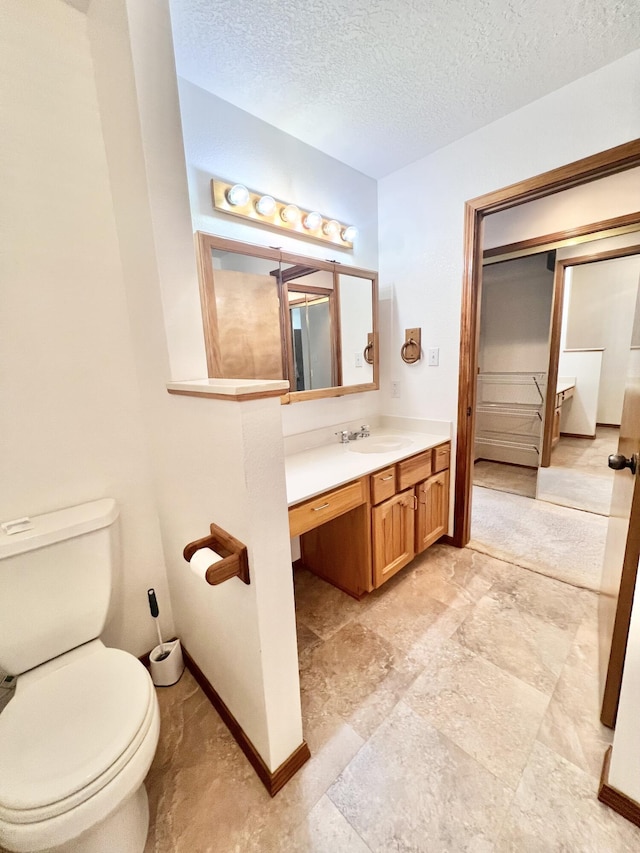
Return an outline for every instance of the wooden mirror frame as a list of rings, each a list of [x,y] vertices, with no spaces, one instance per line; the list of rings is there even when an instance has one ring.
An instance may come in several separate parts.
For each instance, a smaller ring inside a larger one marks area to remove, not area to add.
[[[340,299],[340,274],[369,280],[371,284],[372,302],[373,382],[300,391],[291,391],[280,397],[283,404],[294,402],[340,396],[379,389],[378,277],[377,272],[349,266],[333,261],[322,261],[314,258],[292,254],[279,249],[259,246],[198,231],[195,235],[197,260],[208,376],[213,379],[221,376],[221,354],[217,331],[217,312],[215,294],[215,279],[212,261],[212,250],[216,249],[273,261],[279,264],[289,264],[331,272],[334,278],[334,328],[338,329],[334,352],[337,375],[341,375],[341,347],[338,322]],[[283,300],[281,290],[288,285],[279,281],[280,321],[281,340],[283,351],[283,369],[290,370],[290,355],[291,341],[287,338],[288,318],[288,300]]]

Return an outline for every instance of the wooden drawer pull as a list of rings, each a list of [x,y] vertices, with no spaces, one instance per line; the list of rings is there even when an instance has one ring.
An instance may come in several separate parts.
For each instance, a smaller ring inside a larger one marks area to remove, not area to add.
[[[394,478],[394,474],[391,474],[391,475],[384,477],[381,478],[381,481],[388,481]]]
[[[319,511],[326,508],[330,506],[330,503],[328,502],[316,507],[314,507],[313,510],[314,512]]]

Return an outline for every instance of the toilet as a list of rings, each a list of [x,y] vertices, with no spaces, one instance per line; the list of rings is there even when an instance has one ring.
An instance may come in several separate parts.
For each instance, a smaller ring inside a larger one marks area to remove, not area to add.
[[[105,647],[99,638],[108,612],[112,572],[118,567],[118,510],[115,500],[103,499],[28,519],[15,534],[0,532],[0,667],[18,677],[15,694],[0,715],[0,847],[19,853],[142,853],[148,832],[149,812],[144,780],[154,756],[159,736],[159,711],[155,691],[147,670],[134,656],[118,649]]]

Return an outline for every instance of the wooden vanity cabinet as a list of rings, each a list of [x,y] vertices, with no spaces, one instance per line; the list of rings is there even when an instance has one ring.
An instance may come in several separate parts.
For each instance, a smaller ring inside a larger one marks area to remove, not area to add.
[[[415,553],[418,554],[422,552],[447,532],[448,526],[449,494],[449,470],[443,470],[417,485],[416,490],[417,501],[415,533]]]
[[[446,442],[432,449],[421,452],[353,482],[290,508],[289,515],[291,535],[301,534],[301,555],[303,564],[311,571],[357,598],[379,587],[448,531],[450,442]]]
[[[372,512],[373,560],[373,584],[376,589],[411,561],[415,555],[415,512],[416,496],[412,487],[373,507]]]

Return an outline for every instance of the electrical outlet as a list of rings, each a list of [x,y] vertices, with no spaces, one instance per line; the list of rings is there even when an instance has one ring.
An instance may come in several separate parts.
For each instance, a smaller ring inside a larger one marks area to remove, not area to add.
[[[355,367],[358,368],[362,368],[363,366],[363,354],[360,352],[356,352],[355,355]]]
[[[428,366],[439,366],[439,348],[429,348],[428,353]]]
[[[392,398],[400,398],[400,381],[392,381],[391,386],[391,394]]]

